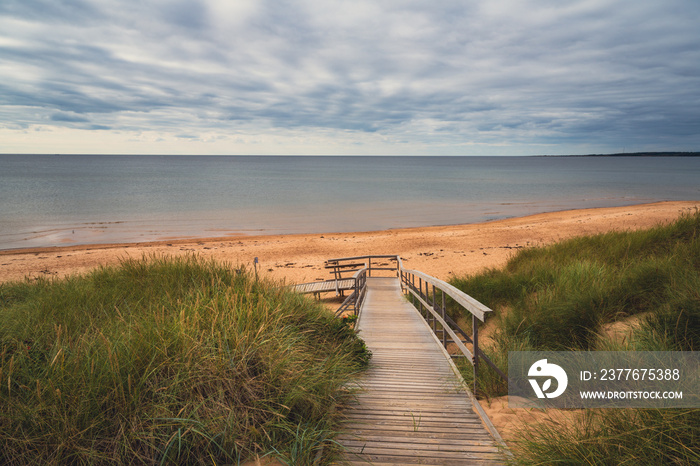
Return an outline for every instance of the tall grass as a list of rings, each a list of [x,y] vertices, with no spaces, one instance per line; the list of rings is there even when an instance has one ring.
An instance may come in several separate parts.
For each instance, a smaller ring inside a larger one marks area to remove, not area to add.
[[[349,328],[316,303],[225,265],[199,259],[155,257],[124,261],[119,267],[105,267],[85,276],[76,276],[58,281],[39,280],[0,285],[0,464],[235,464],[252,455],[269,454],[283,459],[292,457],[301,444],[314,455],[324,447],[333,446],[334,405],[345,395],[341,387],[367,362],[368,354],[363,344]]]
[[[507,374],[507,351],[550,350],[611,350],[700,351],[700,213],[682,215],[675,223],[642,231],[609,233],[572,239],[546,247],[524,250],[510,260],[503,270],[493,269],[477,276],[456,278],[451,283],[497,311],[497,329],[484,350]],[[589,410],[569,426],[541,423],[523,430],[515,447],[517,464],[700,464],[700,410],[618,409]],[[623,344],[606,338],[605,325],[637,315],[640,323]],[[480,392],[495,396],[507,394],[507,384],[486,369],[480,373]],[[470,371],[465,370],[465,378],[470,378]]]
[[[492,308],[502,308],[499,335],[504,344],[516,341],[537,350],[596,349],[602,325],[637,314],[645,314],[645,329],[658,333],[650,347],[696,350],[700,347],[700,213],[683,216],[673,224],[634,232],[616,232],[572,239],[546,247],[524,250],[510,260],[503,270],[490,270],[478,276],[454,278],[451,283]]]
[[[552,423],[544,422],[520,431],[517,442],[515,464],[542,465],[548,464],[589,465],[700,465],[700,409],[599,409],[586,411],[571,424]]]

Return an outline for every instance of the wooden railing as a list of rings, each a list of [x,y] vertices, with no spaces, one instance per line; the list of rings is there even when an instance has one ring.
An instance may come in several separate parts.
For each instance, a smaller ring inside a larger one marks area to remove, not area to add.
[[[474,385],[474,392],[476,396],[479,367],[481,359],[488,364],[502,379],[507,380],[507,376],[497,367],[479,347],[478,331],[480,322],[484,322],[486,315],[493,310],[455,287],[443,281],[419,271],[404,269],[400,258],[398,258],[398,273],[403,289],[411,296],[412,302],[426,320],[432,330],[439,338],[446,349],[449,343],[455,344],[462,354],[473,365]],[[468,335],[447,313],[446,297],[451,298],[454,303],[467,310],[472,315],[472,336]],[[473,347],[471,351],[466,347],[467,343]]]
[[[467,294],[445,282],[422,272],[404,268],[401,258],[396,255],[376,255],[333,259],[326,261],[326,268],[333,268],[336,279],[341,279],[343,273],[354,272],[355,286],[353,293],[343,303],[335,315],[340,315],[351,308],[356,316],[364,299],[367,277],[371,277],[373,271],[393,271],[399,279],[403,290],[410,296],[413,304],[428,323],[431,329],[446,348],[450,343],[454,344],[473,366],[474,382],[474,393],[476,394],[479,368],[481,360],[492,367],[497,374],[507,381],[507,377],[488,357],[479,347],[479,322],[484,322],[486,316],[492,310]],[[447,313],[446,301],[448,297],[457,305],[467,310],[472,315],[472,334],[468,335]],[[386,261],[397,263],[392,267],[387,267]],[[377,264],[380,259],[383,263]],[[467,346],[471,345],[471,351]]]
[[[366,283],[368,272],[368,268],[363,268],[356,271],[353,276],[354,284],[353,292],[346,298],[336,312],[335,316],[340,316],[347,311],[351,310],[356,317],[364,300],[366,292]]]
[[[398,266],[387,267],[386,261],[394,261],[398,263],[399,258],[395,255],[376,255],[372,256],[360,256],[327,260],[324,267],[332,270],[336,282],[347,277],[342,277],[344,273],[353,273],[354,286],[353,291],[343,302],[336,312],[337,317],[348,311],[352,310],[353,314],[357,315],[364,299],[366,291],[366,282],[367,278],[372,276],[372,272],[385,271],[396,271]],[[375,262],[381,260],[380,263]]]
[[[332,273],[336,279],[340,279],[345,278],[341,275],[344,273],[356,272],[364,268],[368,268],[368,276],[372,277],[372,272],[383,271],[397,271],[397,265],[388,267],[387,261],[392,261],[397,262],[401,259],[396,255],[367,255],[365,256],[359,256],[344,258],[330,259],[325,262],[325,268],[329,269],[333,269]]]

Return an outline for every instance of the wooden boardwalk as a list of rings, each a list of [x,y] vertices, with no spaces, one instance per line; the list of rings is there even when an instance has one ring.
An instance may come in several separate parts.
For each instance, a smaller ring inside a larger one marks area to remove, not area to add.
[[[454,372],[449,357],[419,313],[402,295],[398,278],[368,278],[367,296],[358,323],[360,334],[373,354],[371,365],[360,382],[360,390],[355,400],[345,411],[346,419],[343,432],[337,439],[348,451],[345,461],[349,464],[372,464],[377,465],[400,464],[443,465],[504,464],[504,457],[497,446],[498,435],[493,428],[491,432],[474,409],[471,393]]]
[[[299,293],[317,293],[348,290],[352,290],[355,285],[355,281],[351,278],[348,279],[332,280],[305,283],[294,285],[293,290]]]

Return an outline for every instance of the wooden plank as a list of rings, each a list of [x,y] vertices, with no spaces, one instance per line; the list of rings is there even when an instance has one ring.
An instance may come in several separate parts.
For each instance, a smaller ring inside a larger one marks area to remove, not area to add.
[[[417,459],[392,458],[397,461],[390,462],[376,461],[378,460],[371,461],[375,458],[371,455],[367,455],[368,459],[356,460],[351,460],[343,463],[344,465],[351,466],[389,466],[399,464],[403,464],[407,465],[414,464],[419,464],[422,466],[465,466],[465,464],[472,466],[490,465],[495,463],[489,461],[471,460],[467,463],[462,460],[447,461],[443,460],[439,462],[429,462],[423,458]],[[383,459],[387,459],[384,455]]]
[[[348,448],[350,453],[354,453],[361,457],[366,455],[401,456],[403,460],[398,464],[402,464],[408,458],[427,458],[434,461],[438,461],[444,459],[477,460],[483,460],[488,459],[495,460],[498,454],[494,452],[472,451],[460,450],[462,451],[451,451],[448,449],[426,449],[419,445],[404,444],[392,446],[381,445],[375,446],[368,444],[366,445],[354,445]],[[442,465],[442,462],[437,463]]]
[[[338,290],[349,290],[354,289],[355,283],[354,279],[349,278],[347,279],[322,281],[298,284],[291,287],[294,291],[303,294],[325,292],[330,292]]]
[[[360,381],[352,386],[359,390],[343,412],[346,417],[345,430],[336,440],[349,451],[344,461],[355,461],[376,464],[503,464],[504,458],[499,452],[499,447],[474,410],[466,387],[456,376],[448,361],[448,357],[413,306],[404,299],[397,278],[369,278],[366,297],[357,326],[360,335],[373,353],[371,366]]]
[[[420,457],[400,456],[377,455],[365,453],[360,460],[356,458],[360,455],[354,455],[355,459],[342,464],[349,465],[376,466],[384,466],[400,464],[403,465],[420,464],[422,466],[471,466],[490,465],[495,464],[492,460],[466,459],[433,459]]]
[[[343,436],[338,438],[345,446],[352,447],[360,447],[370,445],[374,448],[387,448],[404,449],[411,448],[417,450],[425,450],[445,452],[453,452],[457,453],[466,452],[472,453],[477,452],[482,452],[497,453],[498,449],[492,445],[484,444],[484,442],[477,442],[460,439],[422,438],[419,443],[415,439],[404,437],[391,437],[389,436],[377,438],[370,443],[363,439],[349,436]]]
[[[442,428],[413,430],[405,427],[401,428],[400,426],[377,428],[369,430],[367,424],[361,424],[354,428],[348,428],[343,435],[338,438],[341,439],[346,435],[355,438],[360,438],[368,432],[370,432],[378,438],[395,437],[406,437],[412,439],[443,439],[465,441],[465,432]],[[480,436],[475,428],[471,433],[468,441],[488,445],[492,445],[492,438],[485,434]]]
[[[414,430],[413,426],[401,425],[395,425],[387,422],[379,423],[361,423],[346,423],[348,432],[352,432],[356,435],[366,435],[371,432],[375,432],[381,434],[388,432],[395,434],[405,433],[413,438],[417,438],[426,435],[438,435],[444,438],[454,436],[458,438],[462,438],[466,435],[473,439],[478,439],[492,441],[492,437],[482,431],[484,429],[477,426],[473,429],[468,429],[461,427],[457,428],[452,426],[428,426],[423,429]]]
[[[422,412],[418,410],[410,412],[399,412],[387,410],[380,412],[373,412],[373,410],[356,410],[351,407],[348,408],[354,411],[352,415],[348,417],[350,420],[359,422],[378,421],[392,422],[396,425],[411,425],[416,431],[419,426],[436,426],[447,425],[454,427],[478,425],[477,421],[464,420],[442,413],[438,413]],[[451,413],[455,413],[454,409]]]
[[[363,263],[348,263],[346,264],[329,264],[324,266],[324,268],[328,269],[343,268],[359,268],[357,267],[363,268],[367,264]]]
[[[397,261],[399,256],[393,255],[373,255],[371,256],[358,256],[343,258],[328,259],[326,262],[339,262],[352,260],[371,259],[387,259]]]

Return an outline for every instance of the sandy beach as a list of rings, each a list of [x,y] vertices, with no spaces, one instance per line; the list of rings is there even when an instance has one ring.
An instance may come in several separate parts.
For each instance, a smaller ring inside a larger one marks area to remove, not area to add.
[[[399,254],[405,267],[422,271],[446,281],[453,276],[473,274],[485,269],[503,266],[519,249],[546,245],[572,237],[611,231],[637,230],[672,221],[684,212],[695,211],[700,205],[700,201],[673,201],[622,207],[574,210],[541,214],[475,224],[402,229],[370,232],[253,236],[164,241],[148,243],[97,245],[0,251],[0,282],[47,277],[62,277],[70,274],[83,273],[101,265],[114,264],[125,258],[147,255],[173,255],[196,254],[252,268],[255,256],[259,259],[259,274],[288,283],[301,283],[331,278],[323,266],[324,261],[331,258],[361,255]],[[545,417],[545,413],[509,409],[503,398],[482,403],[491,419],[506,440],[510,440],[514,428],[522,423]]]
[[[445,281],[455,275],[472,274],[491,267],[501,267],[518,249],[545,245],[571,237],[615,230],[621,231],[638,229],[673,220],[685,211],[693,210],[700,205],[700,201],[673,201],[622,207],[587,209],[547,213],[474,224],[413,228],[366,232],[225,237],[124,244],[91,245],[0,251],[0,282],[40,277],[60,277],[70,274],[86,272],[100,265],[114,264],[125,258],[147,255],[171,255],[196,254],[252,268],[254,259],[258,257],[260,274],[289,283],[301,283],[330,278],[322,263],[329,258],[363,255],[397,254],[402,257],[405,267],[422,271]]]

